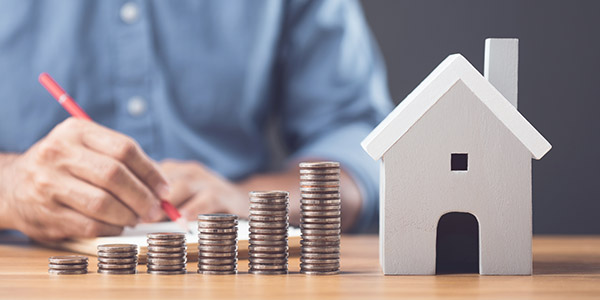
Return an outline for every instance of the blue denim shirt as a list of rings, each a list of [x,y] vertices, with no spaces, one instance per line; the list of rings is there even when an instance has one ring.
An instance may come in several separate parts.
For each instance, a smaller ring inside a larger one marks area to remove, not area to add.
[[[364,152],[358,144],[391,109],[383,61],[363,16],[359,3],[351,0],[303,1],[202,1],[44,0],[7,0],[0,3],[0,152],[24,152],[68,115],[36,81],[41,71],[50,73],[96,122],[133,137],[153,159],[173,158],[199,161],[231,180],[240,180],[253,174],[268,171],[274,154],[268,132],[274,132],[285,151],[285,162],[294,163],[303,158],[318,158],[340,161],[361,188],[365,201],[356,230],[361,232],[372,225],[378,215],[378,166]]]

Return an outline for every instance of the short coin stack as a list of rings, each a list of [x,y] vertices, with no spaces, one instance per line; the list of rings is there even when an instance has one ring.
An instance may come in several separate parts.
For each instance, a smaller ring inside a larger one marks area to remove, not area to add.
[[[97,246],[98,254],[98,273],[109,274],[136,274],[138,247],[134,244],[105,244]]]
[[[63,275],[70,274],[86,274],[88,265],[88,258],[84,256],[72,255],[66,256],[53,256],[49,258],[49,268],[48,272],[51,274]]]
[[[220,275],[237,274],[237,234],[238,216],[229,214],[202,214],[198,216],[198,248],[199,252],[198,269],[198,273],[205,274]]]
[[[340,181],[340,164],[336,162],[304,162],[299,164],[300,170],[301,210],[301,245],[300,272],[306,274],[324,275],[339,274],[341,219],[341,201],[339,189]]]
[[[186,255],[185,233],[173,233],[163,232],[161,233],[151,233],[147,235],[148,248],[147,257],[147,272],[151,274],[170,275],[186,273],[186,264],[187,260]]]
[[[284,191],[269,191],[265,192],[252,192],[249,194],[250,198],[249,235],[249,273],[256,274],[267,274],[271,275],[282,274],[287,274],[288,270],[288,242],[287,238],[288,224],[288,213],[289,193]]]

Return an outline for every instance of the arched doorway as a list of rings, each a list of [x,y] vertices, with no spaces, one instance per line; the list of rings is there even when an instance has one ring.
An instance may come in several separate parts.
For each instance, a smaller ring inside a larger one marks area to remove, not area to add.
[[[436,274],[465,273],[479,273],[479,228],[477,218],[469,213],[451,212],[443,215],[438,222],[436,242]]]

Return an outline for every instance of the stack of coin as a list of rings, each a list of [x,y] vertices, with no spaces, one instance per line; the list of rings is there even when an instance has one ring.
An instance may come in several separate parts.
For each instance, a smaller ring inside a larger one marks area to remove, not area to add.
[[[288,266],[288,243],[287,239],[288,221],[288,213],[289,193],[284,191],[268,191],[264,192],[252,192],[249,194],[250,198],[249,247],[249,273],[256,274],[268,274],[272,275],[281,274],[287,274]]]
[[[88,265],[88,258],[84,256],[72,255],[68,255],[66,256],[53,256],[49,258],[49,268],[48,272],[51,274],[63,275],[66,274],[86,274]]]
[[[147,257],[147,272],[151,274],[169,275],[186,273],[186,264],[187,260],[186,253],[185,233],[178,233],[160,232],[158,233],[151,233],[147,235],[148,248]]]
[[[341,224],[341,200],[339,190],[340,163],[336,162],[304,162],[299,164],[300,170],[301,210],[301,255],[300,272],[306,274],[322,275],[339,274],[339,259]]]
[[[229,214],[202,214],[198,216],[198,248],[199,252],[198,269],[198,273],[218,275],[236,274],[237,270],[237,232],[238,216]]]
[[[97,246],[98,254],[98,273],[111,274],[136,274],[138,247],[134,244],[105,244]]]

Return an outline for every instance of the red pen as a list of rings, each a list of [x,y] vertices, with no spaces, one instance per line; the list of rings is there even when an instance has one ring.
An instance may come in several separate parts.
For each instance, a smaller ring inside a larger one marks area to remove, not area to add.
[[[91,121],[92,120],[85,112],[56,82],[48,73],[41,73],[39,76],[39,81],[48,91],[63,107],[67,111],[74,117]],[[161,199],[161,207],[172,221],[177,223],[187,232],[192,233],[189,229],[187,221],[170,202]]]

